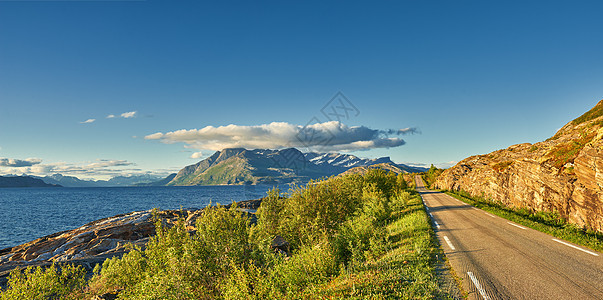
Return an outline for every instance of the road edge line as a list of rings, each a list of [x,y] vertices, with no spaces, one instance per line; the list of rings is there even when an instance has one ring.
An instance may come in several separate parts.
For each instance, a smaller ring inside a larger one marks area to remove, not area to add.
[[[566,242],[559,240],[555,238],[552,239],[552,240],[565,245],[573,248],[584,252],[594,256],[598,256],[600,255],[596,253],[591,251],[587,250],[581,248]]]
[[[527,230],[527,227],[524,227],[517,224],[515,224],[511,222],[507,222],[508,224],[524,230]]]
[[[451,249],[455,251],[456,249],[451,242],[447,236],[443,236],[444,239]]]
[[[467,272],[471,280],[477,289],[478,291],[485,300],[489,300],[489,298],[485,292],[485,291],[477,279],[472,272]]]

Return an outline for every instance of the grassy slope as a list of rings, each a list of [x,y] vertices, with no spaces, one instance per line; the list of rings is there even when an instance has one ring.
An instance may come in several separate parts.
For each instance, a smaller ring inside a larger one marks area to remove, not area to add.
[[[440,290],[435,273],[434,257],[439,251],[431,225],[418,195],[414,194],[406,209],[397,213],[393,222],[387,225],[387,239],[390,243],[385,254],[367,261],[361,266],[345,270],[338,276],[321,285],[312,288],[304,293],[308,298],[363,299],[375,299],[388,298],[415,299],[448,298],[446,294]]]

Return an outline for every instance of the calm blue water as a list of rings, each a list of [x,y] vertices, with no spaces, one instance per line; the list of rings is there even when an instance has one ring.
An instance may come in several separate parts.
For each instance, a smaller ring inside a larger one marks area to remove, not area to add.
[[[6,188],[0,189],[0,249],[21,244],[52,233],[76,228],[95,220],[133,211],[148,210],[156,207],[162,209],[197,208],[202,208],[211,203],[229,204],[233,201],[256,199],[265,196],[271,186],[256,185],[258,186],[208,186],[186,187],[118,187],[96,188]]]

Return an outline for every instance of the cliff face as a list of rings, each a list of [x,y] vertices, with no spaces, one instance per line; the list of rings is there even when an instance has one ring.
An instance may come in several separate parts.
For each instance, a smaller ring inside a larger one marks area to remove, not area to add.
[[[561,128],[556,135],[545,141],[534,144],[519,144],[487,154],[469,157],[443,173],[434,183],[434,187],[447,190],[463,190],[474,196],[482,196],[512,207],[525,207],[535,211],[556,211],[571,223],[603,232],[603,101],[601,101],[592,110]]]

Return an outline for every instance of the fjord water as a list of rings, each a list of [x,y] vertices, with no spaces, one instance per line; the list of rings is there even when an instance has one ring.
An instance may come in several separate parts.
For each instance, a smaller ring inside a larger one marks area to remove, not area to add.
[[[169,187],[115,187],[93,188],[8,188],[0,189],[0,249],[15,246],[55,232],[74,229],[92,221],[120,214],[156,208],[163,209],[202,208],[211,203],[229,204],[233,201],[239,201],[262,198],[272,186],[265,185],[247,186],[213,186]]]

